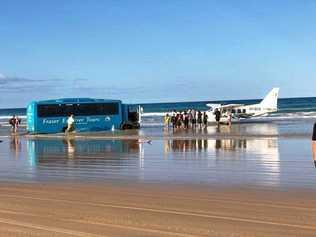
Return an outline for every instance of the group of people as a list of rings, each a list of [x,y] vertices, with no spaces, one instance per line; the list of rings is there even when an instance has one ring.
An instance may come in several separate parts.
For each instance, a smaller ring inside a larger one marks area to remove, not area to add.
[[[164,123],[167,128],[171,125],[173,129],[184,128],[184,129],[193,128],[200,127],[198,128],[207,127],[208,117],[207,113],[199,111],[191,110],[192,109],[185,111],[178,111],[174,110],[171,115],[167,114],[164,117]]]
[[[184,128],[184,129],[193,128],[199,127],[201,129],[202,127],[206,128],[209,120],[208,115],[206,112],[197,111],[192,109],[190,109],[186,111],[179,111],[173,110],[171,116],[167,113],[164,117],[164,124],[166,128],[169,128],[171,125],[173,129]],[[220,110],[216,109],[214,113],[215,120],[218,126],[220,125],[221,114]],[[229,126],[231,123],[231,119],[229,119]]]

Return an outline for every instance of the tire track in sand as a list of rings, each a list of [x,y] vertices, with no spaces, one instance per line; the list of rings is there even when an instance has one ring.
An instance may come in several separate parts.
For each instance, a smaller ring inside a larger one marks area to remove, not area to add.
[[[17,221],[9,219],[1,218],[0,216],[0,223],[12,225],[22,227],[28,228],[45,231],[50,232],[58,233],[60,234],[64,234],[81,237],[108,237],[105,235],[97,235],[85,232],[78,231],[55,227],[46,226],[42,225],[27,223],[28,222]]]
[[[166,236],[185,237],[199,237],[195,233],[194,235],[169,231],[160,230],[154,229],[149,229],[140,227],[136,227],[124,225],[105,223],[90,221],[73,220],[61,218],[60,220],[75,223],[95,225],[104,226],[120,229],[130,230],[143,232],[148,233],[157,234]],[[60,233],[78,236],[95,237],[110,237],[103,234],[101,235],[97,235],[85,232],[69,230],[67,229],[54,227],[50,227],[42,225],[36,225],[29,223],[12,220],[10,219],[0,218],[0,223],[14,225],[22,227],[30,228],[52,232]],[[9,214],[19,215],[33,217],[47,217],[43,215],[33,214],[23,212],[13,211],[7,210],[0,210],[0,213]]]
[[[294,228],[299,229],[312,230],[316,230],[316,226],[301,225],[286,223],[271,221],[258,220],[249,218],[235,217],[228,216],[214,215],[210,213],[202,213],[182,211],[162,209],[149,208],[143,207],[139,207],[123,205],[105,204],[97,203],[93,203],[78,201],[74,201],[62,199],[39,198],[33,197],[29,197],[23,196],[25,197],[18,197],[18,198],[54,202],[62,202],[72,204],[88,205],[97,207],[101,207],[135,211],[151,212],[154,213],[185,216],[205,218],[212,219],[222,220],[226,221],[241,222],[253,224],[262,224],[276,226]]]

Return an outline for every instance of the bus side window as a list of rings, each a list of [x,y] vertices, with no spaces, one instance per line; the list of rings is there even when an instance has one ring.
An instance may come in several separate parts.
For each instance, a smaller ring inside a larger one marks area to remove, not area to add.
[[[234,109],[232,109],[231,112],[231,113],[235,114],[233,113],[236,113],[236,110]]]
[[[238,108],[237,113],[241,113],[241,109],[239,109]]]
[[[244,109],[243,108],[242,113],[246,113],[246,109]]]
[[[61,115],[66,116],[70,116],[68,115],[72,114],[76,115],[74,109],[74,105],[72,104],[67,104],[63,105],[63,114]]]

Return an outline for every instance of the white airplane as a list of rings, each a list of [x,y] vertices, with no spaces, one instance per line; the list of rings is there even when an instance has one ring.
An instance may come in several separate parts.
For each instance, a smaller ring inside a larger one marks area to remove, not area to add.
[[[230,115],[233,122],[237,121],[246,120],[250,119],[250,118],[263,116],[273,112],[276,112],[278,108],[277,107],[278,100],[279,88],[273,88],[260,103],[251,105],[235,104],[229,104],[225,105],[217,104],[206,104],[210,109],[206,112],[208,116],[208,123],[212,123],[216,122],[214,113],[217,109],[221,112],[221,118],[219,122],[228,123]]]

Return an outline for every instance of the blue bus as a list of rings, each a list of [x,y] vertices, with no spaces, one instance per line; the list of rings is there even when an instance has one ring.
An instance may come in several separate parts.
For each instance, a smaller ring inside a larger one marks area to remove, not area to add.
[[[133,111],[133,106],[125,104],[118,100],[94,99],[90,98],[67,98],[63,99],[38,101],[31,102],[27,107],[27,131],[32,134],[41,133],[57,133],[64,132],[67,126],[67,119],[70,114],[73,114],[75,119],[75,130],[80,132],[103,131],[114,129],[118,129],[139,128],[138,113],[137,111]]]

